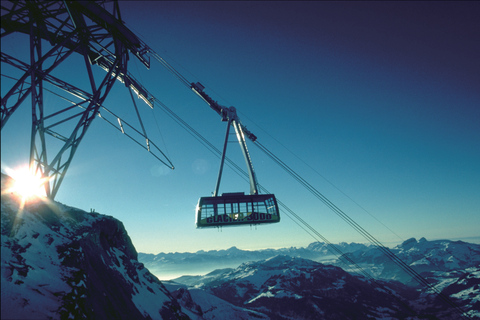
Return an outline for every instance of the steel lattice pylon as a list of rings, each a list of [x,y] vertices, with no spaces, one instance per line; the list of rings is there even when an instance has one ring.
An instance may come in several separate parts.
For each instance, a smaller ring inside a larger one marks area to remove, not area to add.
[[[1,128],[3,129],[9,118],[30,96],[32,111],[32,124],[30,154],[30,169],[33,174],[40,175],[48,181],[45,187],[48,198],[54,199],[63,180],[78,146],[102,105],[116,80],[120,80],[151,106],[153,99],[143,87],[131,76],[127,73],[127,61],[131,53],[149,69],[148,47],[135,36],[122,22],[117,1],[1,1],[1,41],[14,34],[21,34],[29,39],[29,55],[25,55],[24,59],[7,54],[2,48],[1,58],[2,66],[9,66],[16,71],[16,76],[8,78],[11,82],[1,100]],[[73,58],[80,59],[87,89],[56,76],[55,72]],[[63,98],[62,106],[48,106],[44,98],[47,85],[58,93],[69,94],[69,99]],[[94,65],[101,67],[105,72],[96,72]],[[53,159],[51,154],[53,146],[57,147]],[[2,83],[5,76],[2,70]]]

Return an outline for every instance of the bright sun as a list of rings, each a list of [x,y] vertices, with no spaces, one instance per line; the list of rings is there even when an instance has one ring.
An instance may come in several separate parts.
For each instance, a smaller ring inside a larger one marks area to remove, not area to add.
[[[40,197],[45,197],[44,179],[41,179],[41,177],[31,174],[27,167],[22,169],[16,170],[12,176],[15,182],[11,191],[19,194],[25,199],[30,198],[35,196]]]

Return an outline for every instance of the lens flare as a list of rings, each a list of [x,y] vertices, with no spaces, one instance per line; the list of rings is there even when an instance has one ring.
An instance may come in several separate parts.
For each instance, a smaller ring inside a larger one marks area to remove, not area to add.
[[[43,179],[38,175],[34,175],[26,168],[16,169],[12,174],[12,178],[16,181],[15,182],[10,191],[18,194],[24,199],[28,199],[34,197],[44,197],[46,196],[44,184],[45,184],[45,179]]]

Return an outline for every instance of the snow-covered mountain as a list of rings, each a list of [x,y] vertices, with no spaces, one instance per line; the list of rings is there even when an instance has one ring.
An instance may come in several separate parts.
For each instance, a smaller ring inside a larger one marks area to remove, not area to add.
[[[458,241],[443,240],[427,241],[424,237],[417,241],[414,237],[405,241],[401,244],[391,249],[394,254],[415,271],[434,284],[438,283],[439,272],[446,274],[453,271],[462,272],[468,268],[480,266],[480,245]],[[418,285],[412,278],[393,262],[377,248],[372,246],[362,250],[358,250],[344,254],[347,256],[365,269],[371,272],[375,277],[383,279],[394,279],[413,286]]]
[[[350,266],[346,258],[350,258],[376,278],[387,280],[396,280],[411,285],[417,285],[409,275],[374,246],[355,243],[341,243],[334,246],[345,254],[340,257],[333,255],[331,245],[320,242],[315,242],[304,248],[295,248],[269,249],[253,251],[241,250],[235,247],[223,250],[199,251],[195,253],[167,253],[151,254],[139,253],[139,259],[150,270],[160,278],[172,278],[172,274],[177,276],[189,274],[198,275],[205,274],[218,268],[235,268],[242,263],[250,261],[257,261],[266,259],[279,255],[286,255],[336,265],[348,271],[355,271],[356,269]],[[418,273],[437,284],[434,274],[440,271],[460,271],[480,265],[480,245],[461,241],[440,240],[429,241],[424,238],[417,240],[412,238],[391,249],[393,253]]]
[[[324,263],[333,263],[338,259],[331,251],[328,244],[319,242],[315,242],[304,248],[298,248],[294,247],[277,249],[266,249],[253,251],[243,250],[234,247],[224,250],[213,250],[207,251],[201,250],[194,253],[184,252],[149,254],[143,253],[139,253],[139,260],[153,273],[161,279],[169,279],[178,277],[182,275],[192,274],[196,275],[205,274],[220,268],[235,268],[243,262],[264,260],[279,255],[285,255],[302,258]],[[344,253],[367,250],[370,246],[354,243],[340,243],[335,246]]]
[[[435,288],[440,291],[445,296],[450,298],[464,311],[466,315],[472,318],[480,319],[480,266],[476,266],[460,271],[433,272],[433,276],[429,279],[432,283],[436,283]],[[419,305],[427,309],[430,313],[438,315],[439,318],[446,317],[446,311],[440,297],[432,293],[432,289],[424,290],[420,298],[417,302],[423,302]]]
[[[184,285],[168,284],[169,289],[142,264],[137,259],[137,253],[122,223],[112,217],[93,212],[87,212],[55,202],[31,201],[21,209],[21,199],[15,194],[6,192],[13,181],[2,173],[1,218],[1,319],[97,319],[101,320],[134,319],[195,319],[269,319],[259,312],[235,306],[202,290],[186,290]]]
[[[170,281],[165,281],[164,283],[167,288],[177,300],[180,304],[185,312],[189,314],[192,319],[217,319],[248,320],[253,319],[264,320],[271,319],[266,315],[257,311],[249,309],[243,306],[236,306],[219,297],[207,292],[202,289],[188,287],[185,285]]]
[[[467,318],[480,318],[479,299],[479,268],[471,268],[468,274],[464,274],[439,289],[444,296],[440,297],[435,293],[428,290],[419,290],[396,281],[387,281],[368,279],[362,276],[353,275],[336,266],[326,265],[310,260],[279,255],[265,260],[248,262],[233,269],[220,269],[203,276],[184,276],[172,281],[188,286],[189,290],[204,290],[237,306],[260,312],[274,319],[425,319],[460,319],[463,312]]]
[[[11,180],[2,174],[1,224],[1,319],[250,319],[352,319],[417,318],[423,315],[441,315],[440,319],[455,319],[459,311],[443,305],[432,293],[415,289],[394,281],[376,281],[347,273],[340,268],[285,254],[300,253],[314,257],[323,254],[325,246],[317,243],[303,249],[266,250],[257,255],[277,255],[256,261],[248,262],[234,268],[221,269],[201,277],[184,277],[175,282],[158,280],[138,259],[137,253],[122,223],[112,217],[93,212],[87,212],[55,202],[31,201],[22,208],[20,198],[5,191]],[[459,271],[439,271],[432,274],[446,295],[472,316],[480,318],[479,305],[479,282],[480,272],[478,266]],[[215,253],[219,258],[243,256],[246,252],[234,248]],[[364,245],[345,245],[344,252],[353,248],[369,251]],[[253,253],[248,251],[242,259],[250,258]],[[200,258],[208,259],[209,253]]]
[[[203,289],[237,306],[241,306],[267,314],[272,319],[383,319],[387,318],[399,319],[407,317],[420,318],[426,315],[411,307],[408,302],[419,298],[419,293],[412,288],[397,282],[373,281],[360,276],[354,276],[337,267],[299,258],[293,258],[289,256],[280,255],[275,257],[260,261],[244,263],[235,269],[228,269],[201,277],[196,277],[195,283],[192,283],[193,278],[184,279],[180,278],[175,281],[189,281],[197,288]]]
[[[140,254],[138,258],[161,277],[173,266],[187,274],[195,274],[190,276],[186,275],[173,280],[192,287],[201,288],[208,283],[212,283],[223,277],[225,273],[233,272],[242,263],[266,260],[279,255],[325,262],[338,266],[354,274],[358,271],[345,263],[347,257],[354,261],[377,280],[390,280],[399,281],[410,286],[421,294],[414,305],[416,310],[427,314],[444,315],[440,318],[455,318],[460,310],[475,318],[480,318],[480,245],[458,241],[443,240],[429,241],[423,238],[418,240],[412,238],[391,249],[392,252],[429,282],[433,287],[454,302],[460,308],[455,311],[455,306],[447,305],[429,287],[421,286],[416,282],[401,268],[387,257],[376,247],[353,243],[349,244],[343,243],[336,245],[345,255],[339,258],[330,253],[329,245],[319,242],[313,243],[305,248],[289,248],[274,250],[244,251],[234,247],[226,250],[191,253],[174,253],[153,255]],[[204,271],[213,270],[215,266],[222,268],[209,273],[204,276],[194,276]]]
[[[1,225],[1,319],[154,319],[186,317],[177,301],[156,277],[151,274],[137,259],[137,253],[121,222],[111,217],[95,213],[89,213],[57,203],[45,202],[38,200],[29,202],[24,208],[20,208],[20,199],[14,194],[5,194],[4,190],[12,181],[2,174]]]

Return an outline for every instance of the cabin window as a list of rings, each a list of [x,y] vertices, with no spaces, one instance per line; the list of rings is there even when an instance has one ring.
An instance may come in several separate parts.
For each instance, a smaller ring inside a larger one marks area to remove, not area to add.
[[[239,208],[240,206],[239,211],[240,213],[244,213],[248,212],[247,209],[247,203],[243,202],[244,203],[239,203]]]
[[[218,213],[219,215],[226,214],[225,204],[223,203],[219,203],[217,206]]]
[[[202,217],[205,218],[205,217],[214,215],[215,211],[215,206],[212,204],[206,204],[202,206]]]

